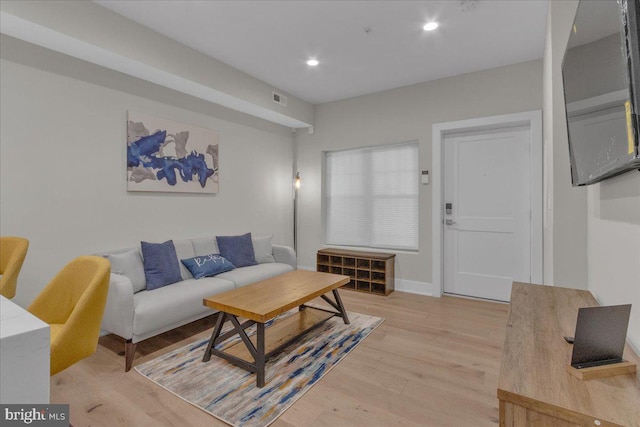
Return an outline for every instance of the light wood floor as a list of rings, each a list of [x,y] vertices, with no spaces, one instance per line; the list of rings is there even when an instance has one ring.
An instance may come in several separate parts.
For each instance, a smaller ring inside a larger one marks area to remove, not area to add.
[[[385,322],[279,418],[272,426],[277,427],[301,426],[492,426],[498,424],[498,404],[496,393],[508,305],[452,297],[434,298],[396,292],[387,297],[364,294],[343,290],[341,294],[348,310],[383,317]],[[149,381],[134,371],[124,372],[123,340],[110,335],[101,338],[96,354],[53,377],[51,381],[51,403],[70,403],[71,423],[75,426],[222,426],[226,425]],[[139,343],[135,365],[210,334],[214,319],[208,318]]]

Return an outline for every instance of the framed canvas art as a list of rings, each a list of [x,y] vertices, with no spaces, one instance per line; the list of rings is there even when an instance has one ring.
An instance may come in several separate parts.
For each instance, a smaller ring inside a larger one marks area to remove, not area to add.
[[[186,124],[179,123],[135,112],[129,111],[127,119],[127,191],[206,193],[215,194],[219,189],[218,135],[216,131]]]

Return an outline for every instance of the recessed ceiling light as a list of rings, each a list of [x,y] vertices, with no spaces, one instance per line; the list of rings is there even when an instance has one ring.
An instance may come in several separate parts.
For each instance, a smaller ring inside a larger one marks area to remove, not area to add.
[[[438,28],[439,24],[437,22],[433,21],[431,22],[429,22],[424,25],[423,30],[428,31],[432,31]]]
[[[307,61],[307,65],[314,67],[318,65],[319,63],[320,62],[316,59],[312,58]]]

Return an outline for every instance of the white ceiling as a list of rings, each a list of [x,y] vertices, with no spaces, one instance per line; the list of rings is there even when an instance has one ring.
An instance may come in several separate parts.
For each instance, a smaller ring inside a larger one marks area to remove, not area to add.
[[[378,1],[188,1],[93,0],[101,5],[308,102],[317,104],[460,74],[541,58],[543,54],[545,37],[547,0],[488,0]],[[441,25],[435,32],[424,32],[421,27],[428,20],[437,20]],[[313,69],[306,65],[306,60],[313,55],[321,64]]]

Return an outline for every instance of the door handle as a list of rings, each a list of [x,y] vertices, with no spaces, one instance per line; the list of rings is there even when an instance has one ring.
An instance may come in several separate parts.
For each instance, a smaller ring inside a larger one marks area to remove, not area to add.
[[[452,220],[448,219],[446,219],[445,222],[445,224],[449,226],[457,224],[456,223],[456,222]]]

